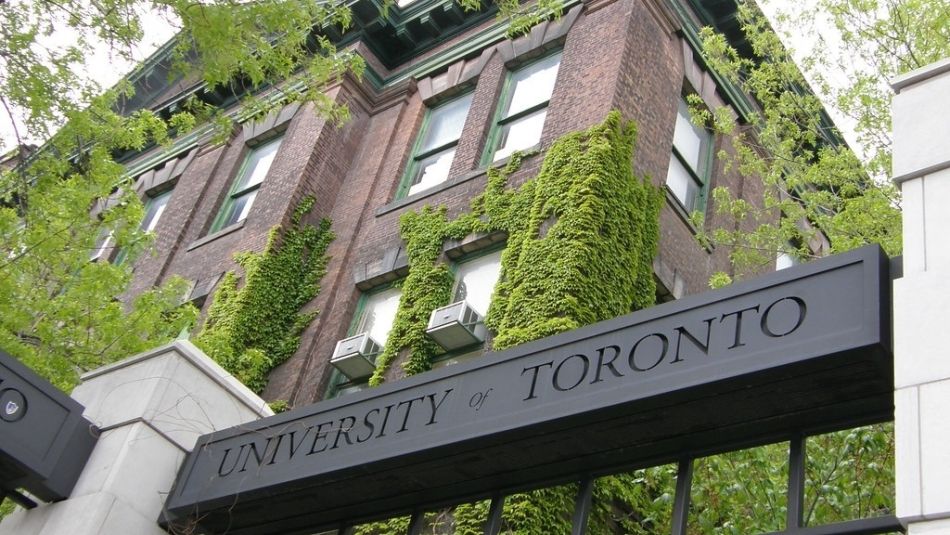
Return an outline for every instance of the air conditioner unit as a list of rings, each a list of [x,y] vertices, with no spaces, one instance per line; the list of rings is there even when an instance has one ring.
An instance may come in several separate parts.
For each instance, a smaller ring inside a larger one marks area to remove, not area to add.
[[[382,347],[365,332],[360,334],[338,341],[331,360],[331,364],[348,378],[352,380],[361,378],[371,375],[375,369],[374,359],[381,351]]]
[[[426,332],[428,336],[435,341],[446,350],[456,349],[484,341],[486,329],[480,315],[475,311],[464,301],[460,301],[437,309],[432,312]]]

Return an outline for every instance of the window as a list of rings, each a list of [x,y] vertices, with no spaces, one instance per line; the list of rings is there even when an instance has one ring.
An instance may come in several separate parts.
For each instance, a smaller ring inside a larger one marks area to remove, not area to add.
[[[667,181],[667,186],[688,212],[701,209],[704,200],[706,180],[709,166],[712,136],[708,130],[692,123],[685,99],[680,99],[674,134],[673,146]]]
[[[792,242],[788,242],[784,251],[779,252],[776,256],[776,265],[775,267],[776,271],[792,267],[802,263],[801,257],[794,252],[801,250]]]
[[[348,332],[351,337],[365,332],[381,347],[385,347],[389,333],[392,328],[398,308],[401,295],[399,288],[391,288],[363,295],[357,308],[357,314]],[[328,390],[326,397],[331,398],[356,392],[366,387],[366,378],[355,380],[350,380],[338,370],[334,369],[330,382],[331,386]]]
[[[447,179],[456,148],[472,101],[472,94],[470,93],[428,110],[408,168],[405,181],[400,196],[412,195],[441,183]]]
[[[492,253],[482,255],[457,265],[456,274],[456,282],[453,294],[452,303],[463,301],[483,318],[487,314],[494,289],[499,277],[501,268],[500,259],[502,251],[498,250]],[[434,360],[432,365],[433,369],[456,364],[477,358],[483,353],[481,345],[470,344],[453,351],[450,351]]]
[[[548,106],[554,87],[561,57],[560,53],[542,59],[513,72],[509,76],[499,106],[499,110],[488,141],[485,163],[498,161],[509,156],[515,151],[528,149],[537,145],[540,141]]]
[[[147,232],[153,232],[157,226],[158,222],[164,211],[171,196],[172,190],[169,190],[149,198],[146,203],[145,207],[146,211],[142,224],[140,228]]]
[[[145,215],[141,224],[140,229],[146,232],[154,232],[172,194],[172,189],[148,198],[145,203]],[[124,262],[128,253],[128,249],[123,247],[116,255],[114,263],[118,265]]]
[[[792,267],[800,263],[798,259],[792,255],[786,252],[780,252],[776,258],[776,271]]]
[[[366,332],[371,338],[384,347],[389,333],[393,325],[398,307],[401,293],[398,288],[391,288],[386,290],[375,292],[364,297],[360,309],[358,319],[352,332],[353,335]]]
[[[99,232],[93,251],[90,256],[90,261],[107,261],[114,247],[114,236],[112,231],[104,229]]]
[[[501,251],[480,256],[472,260],[459,264],[456,274],[456,285],[452,302],[465,300],[471,308],[484,318],[488,311],[493,291],[499,277],[501,267],[500,263]]]
[[[212,227],[213,232],[246,219],[256,197],[258,190],[270,167],[281,143],[281,137],[253,148],[247,154],[233,185],[230,193]]]

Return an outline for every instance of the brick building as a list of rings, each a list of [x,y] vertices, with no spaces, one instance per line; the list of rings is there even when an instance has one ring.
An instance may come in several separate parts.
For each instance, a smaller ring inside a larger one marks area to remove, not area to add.
[[[317,200],[311,219],[329,218],[336,237],[327,251],[331,259],[318,296],[308,307],[321,312],[304,333],[298,352],[273,371],[263,397],[303,405],[360,387],[365,377],[347,377],[330,365],[338,340],[367,331],[382,345],[398,301],[398,291],[388,285],[408,272],[397,225],[401,214],[427,205],[447,207],[450,218],[468,210],[470,200],[485,189],[487,168],[503,164],[514,150],[529,151],[523,165],[511,180],[516,185],[536,174],[546,149],[558,136],[599,123],[614,108],[638,124],[639,136],[632,168],[663,187],[667,198],[661,210],[659,254],[653,263],[659,298],[665,300],[705,290],[710,273],[730,269],[726,249],[706,249],[694,239],[696,231],[687,214],[695,210],[705,212],[708,226],[718,223],[708,192],[721,185],[754,204],[761,201],[762,185],[725,168],[713,155],[732,148],[729,141],[689,123],[684,96],[695,92],[710,109],[726,106],[739,116],[751,108],[749,102],[723,79],[705,67],[698,51],[697,28],[712,24],[742,48],[733,2],[701,0],[568,0],[563,17],[537,25],[526,36],[511,40],[490,6],[479,12],[462,12],[455,3],[438,0],[402,2],[382,18],[372,1],[353,2],[355,29],[332,38],[363,56],[368,67],[361,81],[349,76],[325,91],[335,102],[347,104],[352,118],[340,126],[329,123],[310,108],[292,105],[256,124],[245,123],[223,144],[213,144],[201,132],[183,137],[173,145],[128,156],[125,162],[147,207],[145,227],[157,233],[153,254],[141,257],[134,266],[133,293],[177,274],[195,282],[191,298],[206,309],[221,273],[235,268],[234,252],[262,250],[271,227],[286,223],[302,198],[311,194]],[[496,261],[505,236],[488,234],[445,245],[444,255],[468,290],[469,305],[483,315],[498,270]],[[132,76],[139,90],[132,106],[169,109],[192,93],[235,112],[234,100],[184,83],[167,84],[166,50],[161,50]],[[482,353],[485,345],[447,353],[445,363]]]

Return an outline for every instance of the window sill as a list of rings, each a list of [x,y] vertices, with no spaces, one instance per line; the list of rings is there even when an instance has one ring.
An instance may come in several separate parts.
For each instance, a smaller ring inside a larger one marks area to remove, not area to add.
[[[187,251],[195,249],[233,232],[240,230],[244,225],[247,219],[245,219],[226,227],[225,227],[211,234],[205,236],[194,241],[188,246]]]
[[[375,216],[379,217],[407,206],[446,190],[450,189],[459,184],[467,182],[478,177],[486,175],[486,169],[482,168],[445,181],[433,187],[406,197],[395,200],[377,209]]]

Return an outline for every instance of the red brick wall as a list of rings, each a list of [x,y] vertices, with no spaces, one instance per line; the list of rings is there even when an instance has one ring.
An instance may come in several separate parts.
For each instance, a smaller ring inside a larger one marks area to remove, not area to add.
[[[320,295],[307,307],[321,312],[305,333],[298,353],[274,371],[264,396],[269,399],[287,399],[299,406],[322,398],[330,377],[329,358],[336,341],[346,335],[360,295],[354,283],[356,267],[378,261],[387,250],[400,246],[397,221],[402,213],[429,205],[447,205],[450,218],[468,209],[470,199],[482,191],[486,181],[483,174],[377,216],[377,210],[392,203],[426,108],[412,83],[380,95],[349,80],[331,90],[331,96],[350,105],[352,120],[340,127],[327,124],[310,109],[302,108],[288,125],[284,141],[243,228],[188,251],[189,246],[205,235],[247,150],[239,135],[225,146],[202,150],[182,176],[161,221],[154,254],[137,263],[134,290],[141,290],[175,273],[196,280],[234,267],[233,252],[262,249],[269,228],[286,220],[303,195],[314,195],[318,201],[312,218],[330,217],[336,237],[328,252],[331,257]],[[639,141],[633,164],[637,173],[649,175],[657,185],[664,183],[670,156],[677,104],[684,84],[682,45],[672,26],[641,0],[621,0],[589,6],[564,39],[563,55],[542,138],[544,148],[560,135],[596,124],[614,107],[639,125]],[[675,269],[687,294],[704,290],[710,273],[728,267],[726,250],[708,251],[696,243],[693,230],[669,200],[661,214],[660,260]],[[501,54],[495,53],[478,76],[472,104],[450,173],[450,180],[477,171],[506,72]],[[709,186],[725,185],[753,201],[761,197],[761,185],[748,183],[716,164]],[[512,182],[518,183],[535,174],[541,157],[529,158]],[[710,223],[717,221],[711,201],[706,208]],[[454,44],[453,40],[426,54],[431,55]],[[728,140],[717,140],[717,147],[729,148]]]

